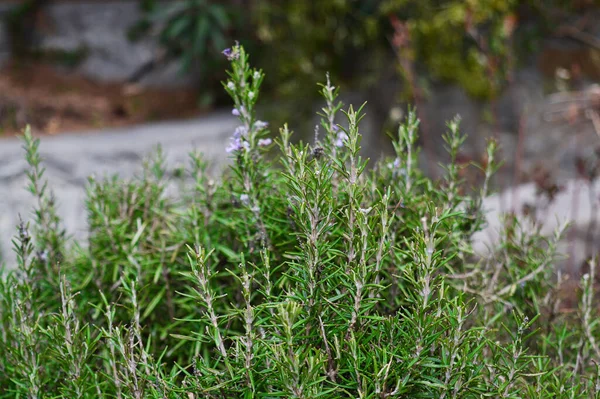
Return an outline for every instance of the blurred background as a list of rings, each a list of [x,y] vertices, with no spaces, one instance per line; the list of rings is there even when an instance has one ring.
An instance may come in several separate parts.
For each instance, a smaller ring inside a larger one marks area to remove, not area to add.
[[[252,63],[267,73],[260,114],[275,128],[288,120],[300,137],[311,138],[316,120],[314,114],[320,106],[316,87],[329,71],[333,83],[340,86],[345,104],[368,102],[363,127],[365,153],[373,159],[390,152],[387,135],[394,132],[408,105],[415,105],[421,121],[422,156],[427,173],[439,174],[438,162],[446,156],[441,138],[447,121],[460,114],[464,133],[469,135],[460,162],[482,161],[487,138],[499,140],[505,164],[496,183],[502,187],[535,180],[550,186],[553,178],[589,177],[594,171],[600,134],[600,2],[593,0],[333,0],[307,1],[251,0],[96,0],[4,0],[0,6],[0,136],[12,136],[29,123],[37,134],[57,135],[66,132],[96,130],[164,120],[191,118],[209,114],[230,105],[221,86],[227,64],[220,52],[237,40],[250,51]]]
[[[218,163],[227,160],[224,148],[237,122],[231,114],[231,104],[221,86],[228,63],[221,51],[238,40],[251,53],[251,63],[267,72],[258,117],[269,122],[274,136],[283,122],[289,122],[297,137],[312,141],[320,103],[317,82],[324,82],[329,72],[333,84],[340,87],[344,104],[360,105],[367,100],[362,127],[364,154],[374,159],[391,152],[388,135],[393,135],[410,106],[416,106],[420,127],[421,162],[427,174],[440,177],[439,163],[447,160],[442,137],[448,121],[460,114],[462,130],[468,136],[458,162],[486,164],[485,147],[487,139],[499,141],[504,164],[494,182],[495,188],[522,187],[518,211],[529,212],[532,203],[545,209],[552,203],[561,212],[578,211],[580,239],[587,255],[597,250],[599,208],[597,189],[582,189],[578,184],[596,182],[600,167],[600,0],[170,0],[5,0],[0,3],[0,231],[8,244],[19,213],[27,215],[34,201],[25,191],[27,165],[15,136],[29,123],[36,135],[43,136],[41,148],[50,182],[56,193],[68,229],[85,236],[85,187],[89,174],[116,173],[129,177],[153,144],[163,143],[172,168],[180,169],[193,145]],[[469,168],[462,178],[474,184],[483,177],[477,169]]]
[[[36,0],[4,1],[0,5],[0,135],[11,136],[30,123],[35,132],[48,135],[205,115],[230,105],[221,86],[227,64],[220,52],[237,40],[249,50],[253,64],[267,72],[261,116],[276,127],[287,120],[300,136],[312,136],[319,104],[316,82],[323,82],[328,71],[334,84],[341,86],[345,104],[368,102],[363,130],[367,156],[376,157],[391,150],[386,136],[405,115],[408,103],[416,106],[421,121],[422,158],[435,175],[437,162],[445,157],[441,138],[446,122],[459,113],[468,140],[461,161],[482,161],[486,139],[493,136],[501,143],[506,161],[499,180],[503,186],[552,176],[569,178],[588,173],[600,140],[600,4],[593,0],[351,0],[290,1],[270,0],[171,0]]]

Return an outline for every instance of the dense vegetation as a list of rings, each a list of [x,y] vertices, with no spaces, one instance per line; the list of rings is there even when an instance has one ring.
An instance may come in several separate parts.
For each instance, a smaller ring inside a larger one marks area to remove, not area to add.
[[[176,199],[164,195],[169,175],[160,151],[146,164],[145,171],[137,180],[90,179],[88,197],[89,242],[86,247],[69,244],[56,213],[54,199],[45,181],[36,141],[26,130],[23,143],[30,168],[30,191],[39,199],[31,224],[23,222],[16,231],[14,243],[19,269],[6,272],[0,286],[0,397],[115,398],[395,398],[481,398],[598,397],[600,385],[597,312],[593,288],[595,262],[583,278],[579,311],[562,312],[558,295],[563,279],[554,267],[556,243],[561,232],[550,239],[520,231],[520,220],[508,218],[501,243],[484,260],[472,255],[471,237],[484,226],[482,200],[496,167],[495,142],[489,141],[487,163],[481,166],[484,184],[473,194],[464,187],[455,155],[464,139],[457,120],[449,122],[445,140],[452,160],[442,181],[430,181],[416,168],[418,121],[412,112],[392,140],[397,155],[366,170],[367,161],[359,155],[361,107],[344,108],[337,101],[338,89],[327,79],[320,91],[326,103],[313,142],[292,144],[290,128],[284,125],[273,143],[267,124],[257,119],[255,110],[264,74],[250,67],[244,48],[236,46],[224,52],[232,66],[224,86],[241,121],[226,150],[231,154],[231,167],[219,180],[211,178],[200,155],[191,153],[188,173],[194,182]],[[275,147],[279,155],[274,161],[266,153]]]

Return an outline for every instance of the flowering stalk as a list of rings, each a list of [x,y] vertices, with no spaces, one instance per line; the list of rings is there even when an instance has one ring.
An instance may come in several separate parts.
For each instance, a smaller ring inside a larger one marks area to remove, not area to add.
[[[323,149],[325,153],[330,154],[332,159],[336,159],[338,155],[337,153],[338,149],[344,146],[345,132],[340,130],[335,121],[336,116],[342,106],[342,103],[337,101],[339,94],[339,87],[336,87],[331,84],[329,73],[326,76],[326,84],[318,84],[321,88],[320,94],[325,99],[326,105],[319,114],[321,117],[321,127],[323,127],[326,133],[323,143]],[[315,145],[319,145],[318,135],[315,141]]]
[[[258,226],[260,243],[264,247],[270,245],[270,240],[262,216],[263,210],[261,200],[258,196],[266,168],[261,165],[262,158],[261,154],[265,148],[272,144],[272,140],[266,137],[268,124],[255,118],[255,106],[259,96],[260,87],[264,76],[261,70],[252,69],[248,62],[248,56],[243,47],[237,44],[230,49],[225,50],[224,53],[231,62],[232,71],[228,71],[229,80],[223,83],[225,89],[233,100],[235,105],[232,113],[240,119],[241,124],[235,130],[226,151],[236,156],[236,174],[240,179],[242,190],[241,198],[245,198],[244,203],[251,212]]]
[[[356,221],[356,213],[360,206],[362,199],[362,189],[358,183],[358,179],[367,164],[362,160],[358,154],[360,149],[359,143],[360,137],[358,131],[358,124],[364,115],[361,115],[364,103],[356,112],[351,105],[346,114],[349,124],[348,130],[342,129],[346,134],[344,141],[345,146],[349,152],[349,166],[338,158],[336,168],[345,180],[345,193],[348,197],[347,206],[345,210],[345,218],[348,225],[348,231],[346,239],[347,245],[347,272],[353,265],[357,256],[355,243]]]
[[[7,318],[8,325],[3,325],[2,332],[3,339],[0,343],[1,353],[4,358],[2,365],[8,370],[12,370],[12,382],[16,384],[14,388],[14,394],[33,399],[43,396],[44,375],[43,360],[44,341],[42,336],[43,330],[41,323],[43,316],[42,304],[39,297],[40,291],[36,261],[30,259],[33,249],[28,226],[21,220],[18,229],[18,235],[13,241],[19,267],[17,275],[7,277],[1,286],[4,290],[0,296],[2,300],[0,315]]]

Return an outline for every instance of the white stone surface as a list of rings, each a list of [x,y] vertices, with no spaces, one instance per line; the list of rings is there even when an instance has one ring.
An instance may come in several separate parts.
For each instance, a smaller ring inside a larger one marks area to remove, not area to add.
[[[600,251],[599,241],[600,235],[600,181],[593,185],[584,180],[571,180],[563,183],[563,189],[552,202],[546,203],[536,192],[536,186],[532,183],[522,185],[491,196],[484,200],[483,206],[486,211],[488,225],[484,230],[474,235],[473,240],[474,248],[477,254],[484,256],[498,243],[502,229],[502,215],[511,212],[516,214],[525,232],[532,232],[534,228],[541,227],[540,232],[547,236],[552,236],[554,232],[566,223],[570,224],[559,247],[559,253],[568,257],[562,264],[566,272],[577,275],[581,265],[587,258],[596,254]],[[523,211],[525,205],[531,205],[539,207],[533,219],[525,216]]]
[[[228,113],[220,113],[211,116],[187,121],[169,122],[103,131],[45,137],[41,139],[40,150],[49,186],[56,195],[59,213],[69,234],[77,238],[85,238],[87,230],[87,219],[84,203],[87,178],[93,174],[99,177],[116,174],[124,178],[132,177],[141,170],[143,158],[156,150],[157,145],[161,145],[164,151],[168,169],[188,164],[190,151],[196,149],[204,154],[205,158],[217,166],[224,164],[227,159],[225,149],[229,137],[239,122]],[[31,194],[26,190],[28,165],[25,160],[21,141],[14,139],[1,139],[0,144],[0,254],[9,267],[15,263],[11,242],[20,213],[25,221],[30,220],[35,201]]]

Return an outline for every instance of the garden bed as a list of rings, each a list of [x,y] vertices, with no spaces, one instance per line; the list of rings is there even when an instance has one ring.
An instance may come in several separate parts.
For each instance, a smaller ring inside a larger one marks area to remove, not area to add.
[[[196,89],[150,89],[126,84],[93,82],[83,77],[58,71],[53,67],[41,64],[31,64],[11,63],[0,72],[0,137],[17,135],[26,124],[30,124],[35,133],[44,134],[55,134],[73,131],[83,131],[95,129],[126,126],[144,122],[187,118],[201,114],[205,111],[198,106]]]

